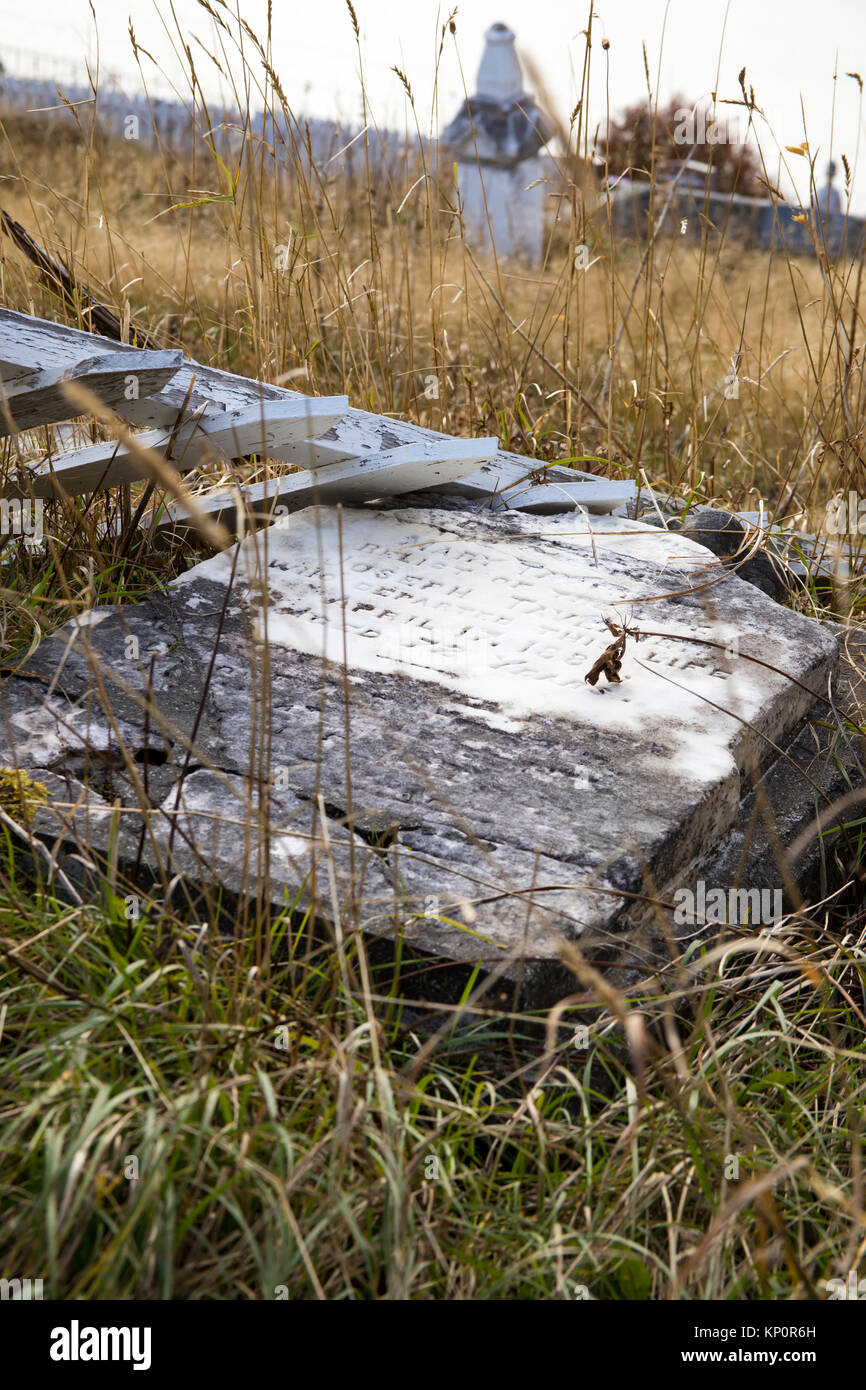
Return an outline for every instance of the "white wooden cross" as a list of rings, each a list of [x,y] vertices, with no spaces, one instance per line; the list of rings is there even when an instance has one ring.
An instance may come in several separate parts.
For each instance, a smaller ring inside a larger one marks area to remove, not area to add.
[[[498,447],[496,438],[465,440],[443,438],[441,442],[416,443],[380,453],[272,479],[236,490],[197,498],[198,505],[208,518],[219,521],[231,530],[237,525],[239,502],[242,512],[272,520],[316,504],[359,501],[404,494],[435,485],[446,486],[492,456]],[[182,506],[173,503],[156,524],[159,530],[183,530],[187,514]]]
[[[511,507],[528,511],[609,511],[635,494],[634,483],[605,480],[561,466],[544,466],[542,484],[529,477],[536,461],[500,450],[494,440],[461,440],[397,419],[349,408],[345,397],[315,398],[202,365],[177,353],[149,352],[7,310],[0,310],[0,373],[15,422],[44,423],[47,414],[69,419],[73,408],[57,404],[61,378],[71,375],[86,383],[130,425],[155,427],[139,437],[141,444],[161,452],[181,472],[212,458],[234,458],[254,453],[303,467],[309,471],[243,489],[247,504],[255,513],[270,512],[283,501],[290,511],[313,500],[336,501],[431,490],[471,497],[495,510]],[[66,452],[33,465],[6,485],[9,496],[77,495],[144,477],[133,449],[111,442]],[[206,511],[224,517],[235,514],[236,494],[204,499]],[[176,505],[166,512],[160,525],[177,525],[183,516]],[[129,377],[138,378],[138,391],[127,391]],[[37,404],[28,403],[35,387]],[[6,416],[0,394],[0,417]]]
[[[162,429],[142,432],[135,437],[139,447],[155,451],[167,458],[179,472],[186,472],[210,461],[237,458],[254,453],[281,460],[287,455],[301,459],[304,447],[313,452],[309,441],[334,426],[348,409],[347,397],[321,397],[271,402],[203,416],[199,421],[183,425],[176,433]],[[147,475],[131,446],[110,441],[65,452],[27,470],[26,479],[17,484],[22,495],[31,490],[34,497],[75,496],[138,480]]]
[[[184,361],[181,351],[147,351],[134,349],[131,353],[106,351],[66,366],[53,365],[17,373],[14,377],[4,377],[0,398],[0,436],[66,420],[80,413],[70,402],[63,391],[63,382],[72,380],[87,387],[105,403],[117,411],[124,401],[158,393],[176,373]],[[13,364],[3,363],[6,370]]]

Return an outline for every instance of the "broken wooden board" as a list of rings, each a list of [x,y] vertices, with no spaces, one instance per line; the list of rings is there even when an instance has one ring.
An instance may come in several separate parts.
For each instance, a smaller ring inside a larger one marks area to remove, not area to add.
[[[299,449],[309,440],[333,427],[349,407],[346,396],[266,402],[216,414],[211,413],[174,431],[160,430],[143,431],[135,437],[137,445],[166,457],[180,473],[210,462],[256,454],[279,460],[288,449]],[[66,452],[40,464],[30,465],[18,482],[18,495],[7,488],[7,494],[47,498],[51,496],[76,496],[149,477],[134,448],[115,440]]]
[[[543,468],[547,480],[538,493],[527,491],[527,473],[538,462],[497,448],[491,461],[460,480],[460,493],[498,510],[507,507],[544,511],[572,511],[576,502],[591,512],[605,512],[636,495],[636,485],[618,480],[613,482],[561,465]],[[115,411],[133,425],[175,429],[181,416],[196,418],[202,413],[237,410],[265,401],[302,399],[297,392],[218,370],[187,359],[163,390],[137,400],[115,402]],[[405,445],[447,441],[452,437],[408,422],[351,408],[336,425],[317,438],[312,459],[304,448],[284,460],[310,467],[381,454]],[[106,341],[98,336],[0,309],[0,366],[9,356],[16,362],[34,364],[42,360],[59,368],[77,356],[92,356]],[[596,486],[584,494],[574,488],[584,480]],[[129,353],[137,350],[115,343],[111,350]],[[511,500],[518,492],[526,494],[519,503]],[[450,483],[443,485],[449,493],[453,490]]]
[[[67,804],[113,769],[100,813],[108,824],[116,796],[133,845],[143,821],[165,860],[172,818],[180,818],[178,872],[217,884],[223,874],[280,904],[305,889],[313,852],[323,855],[318,879],[328,882],[326,836],[316,810],[340,838],[337,900],[322,894],[317,911],[329,917],[335,908],[373,935],[435,957],[429,992],[445,988],[442,961],[501,970],[528,1006],[542,1006],[575,990],[559,952],[568,941],[624,988],[666,966],[676,938],[670,895],[700,872],[712,883],[717,846],[726,845],[723,873],[733,874],[730,845],[758,769],[783,844],[811,821],[817,786],[832,797],[833,757],[819,760],[814,710],[839,659],[835,632],[783,607],[730,573],[706,586],[713,555],[692,540],[619,518],[475,513],[471,503],[452,501],[449,508],[390,506],[307,509],[198,565],[164,594],[115,610],[99,609],[44,641],[27,663],[27,681],[7,681],[2,739],[15,739],[0,752],[41,778],[70,776]],[[264,725],[269,731],[264,779],[275,789],[271,837],[295,836],[268,884],[264,856],[243,869],[238,822]],[[621,684],[586,685],[585,675],[611,640],[605,615],[645,634],[626,643]],[[142,816],[131,779],[146,765],[151,808]],[[177,779],[194,735],[194,765],[213,775]],[[795,784],[777,804],[774,778],[780,767]],[[229,826],[215,845],[209,818],[222,816]],[[360,867],[357,885],[345,881],[346,855]],[[737,872],[758,872],[745,852]],[[762,868],[784,887],[781,866]],[[107,692],[112,714],[100,710],[100,688]],[[87,853],[95,854],[99,839],[91,826]]]
[[[118,410],[131,399],[156,393],[174,376],[183,362],[183,355],[180,351],[164,352],[133,350],[124,352],[105,351],[76,362],[73,367],[52,367],[35,371],[5,382],[0,400],[0,437],[19,431],[70,419],[85,412],[68,400],[63,388],[64,382],[73,381],[91,391],[106,405]]]
[[[0,310],[0,381],[6,382],[37,371],[50,370],[61,372],[92,356],[100,347],[105,351],[114,350],[105,338],[4,308]]]
[[[261,483],[241,487],[235,492],[208,494],[196,499],[199,512],[233,530],[238,530],[238,503],[240,498],[247,516],[274,519],[299,511],[314,504],[349,502],[397,495],[454,481],[495,453],[498,444],[494,438],[469,440],[443,439],[413,444],[317,469],[271,479]],[[182,530],[189,514],[181,504],[174,503],[164,511],[157,522],[157,530]]]
[[[637,492],[633,482],[603,479],[579,479],[577,474],[563,480],[564,468],[543,469],[544,482],[533,482],[527,475],[526,466],[531,461],[526,459],[522,476],[511,481],[507,480],[512,470],[505,471],[494,462],[455,483],[437,487],[436,491],[488,502],[492,511],[512,509],[542,515],[581,509],[594,513],[611,512],[617,507],[632,500]]]

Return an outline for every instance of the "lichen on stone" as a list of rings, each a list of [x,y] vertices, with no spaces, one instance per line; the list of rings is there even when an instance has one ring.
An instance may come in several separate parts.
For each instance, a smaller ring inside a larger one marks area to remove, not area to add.
[[[50,794],[45,785],[34,780],[24,770],[2,767],[0,771],[0,809],[13,819],[26,826],[40,806],[46,802]]]

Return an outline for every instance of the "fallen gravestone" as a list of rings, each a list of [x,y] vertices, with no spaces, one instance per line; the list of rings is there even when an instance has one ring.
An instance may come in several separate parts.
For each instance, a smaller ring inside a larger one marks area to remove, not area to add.
[[[689,538],[618,517],[479,512],[471,501],[426,495],[374,505],[309,507],[198,565],[170,588],[136,605],[92,611],[44,641],[5,688],[0,763],[22,767],[53,794],[33,822],[70,878],[100,852],[120,869],[142,862],[166,885],[173,876],[316,910],[343,931],[353,926],[469,970],[478,961],[518,987],[525,1005],[543,1005],[573,992],[576,982],[561,960],[561,942],[571,942],[622,985],[664,969],[680,944],[702,930],[703,911],[676,920],[673,893],[699,884],[794,891],[814,863],[814,844],[791,866],[782,852],[841,784],[822,702],[840,661],[836,632],[777,604],[734,574],[707,568],[714,556]],[[621,679],[585,679],[614,640]],[[434,970],[428,992],[460,989],[461,973]]]

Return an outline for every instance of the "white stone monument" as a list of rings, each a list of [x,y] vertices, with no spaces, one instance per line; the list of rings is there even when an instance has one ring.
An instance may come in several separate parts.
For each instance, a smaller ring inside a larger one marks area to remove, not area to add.
[[[496,23],[486,33],[486,43],[478,73],[476,90],[441,136],[442,151],[457,164],[457,179],[467,240],[477,249],[489,250],[492,242],[499,257],[520,254],[535,262],[541,257],[544,215],[544,164],[540,154],[552,132],[534,101],[523,89],[521,67],[514,47],[515,35],[505,24]]]

